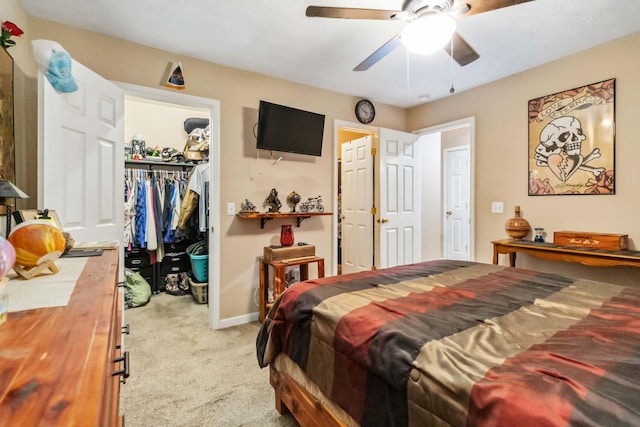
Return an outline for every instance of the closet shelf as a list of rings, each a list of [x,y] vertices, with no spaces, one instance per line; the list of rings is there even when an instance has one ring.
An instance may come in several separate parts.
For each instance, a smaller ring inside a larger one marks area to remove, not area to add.
[[[316,212],[294,213],[277,213],[269,212],[265,213],[253,212],[247,213],[241,212],[236,214],[236,217],[242,219],[260,219],[260,228],[262,229],[267,221],[277,218],[296,218],[296,226],[299,227],[302,221],[309,218],[313,216],[317,216],[334,215],[330,212]]]
[[[125,168],[137,169],[160,170],[173,170],[178,169],[185,170],[189,170],[198,165],[193,163],[177,162],[149,161],[150,160],[125,160]]]

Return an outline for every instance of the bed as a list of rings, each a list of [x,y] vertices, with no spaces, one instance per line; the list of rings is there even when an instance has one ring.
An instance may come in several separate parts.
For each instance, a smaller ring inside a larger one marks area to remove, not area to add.
[[[301,425],[426,426],[595,425],[640,426],[640,289],[504,266],[463,261],[440,260],[306,281],[292,286],[278,298],[261,327],[256,342],[259,366],[269,367],[279,412],[291,411]]]

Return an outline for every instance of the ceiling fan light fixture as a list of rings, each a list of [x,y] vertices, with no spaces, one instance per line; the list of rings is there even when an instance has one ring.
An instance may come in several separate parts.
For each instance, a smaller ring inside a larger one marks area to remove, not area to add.
[[[421,17],[413,21],[406,25],[401,34],[401,41],[410,52],[418,54],[430,54],[442,48],[451,38],[456,28],[456,22],[452,17],[442,14],[434,14]]]

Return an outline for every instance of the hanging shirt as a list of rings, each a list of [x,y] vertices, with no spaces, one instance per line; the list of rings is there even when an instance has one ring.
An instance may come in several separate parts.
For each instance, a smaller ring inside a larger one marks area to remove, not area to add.
[[[181,207],[181,181],[174,181],[173,189],[174,191],[175,200],[172,204],[172,219],[170,225],[170,229],[174,234],[178,226]]]
[[[188,189],[190,189],[199,195],[198,209],[199,217],[199,232],[206,232],[208,221],[207,215],[208,199],[205,189],[206,187],[205,183],[209,182],[209,163],[204,163],[198,165],[193,169],[189,180]]]
[[[144,181],[138,181],[136,193],[136,208],[134,240],[134,244],[138,247],[142,248],[146,248],[146,226],[147,228],[146,219],[146,187]]]
[[[124,246],[130,250],[133,243],[134,243],[136,211],[136,186],[132,184],[129,180],[125,180],[125,194],[124,217]]]
[[[152,187],[150,184],[149,180],[146,180],[144,184],[145,188],[145,193],[146,199],[145,203],[146,207],[146,234],[147,250],[156,250],[158,244],[157,239],[155,219],[154,206],[152,191]]]

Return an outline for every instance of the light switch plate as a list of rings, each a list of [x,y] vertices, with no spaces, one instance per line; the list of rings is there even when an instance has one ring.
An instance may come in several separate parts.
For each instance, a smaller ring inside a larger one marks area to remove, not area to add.
[[[233,216],[236,214],[236,210],[235,203],[231,202],[227,204],[227,215],[229,216]]]
[[[503,213],[504,211],[504,203],[502,202],[492,202],[491,208],[491,212],[494,213]]]

